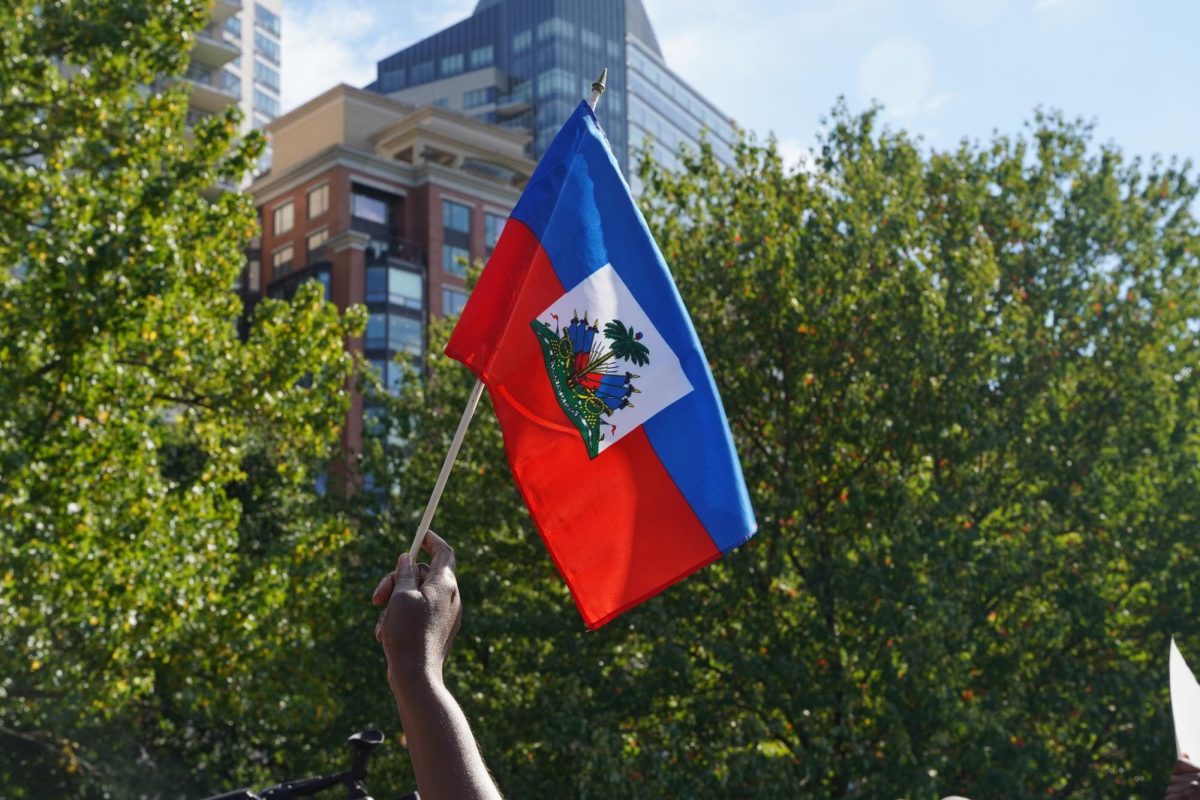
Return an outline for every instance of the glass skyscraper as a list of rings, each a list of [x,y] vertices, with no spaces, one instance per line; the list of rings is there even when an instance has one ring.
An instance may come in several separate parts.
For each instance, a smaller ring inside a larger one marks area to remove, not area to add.
[[[376,80],[365,88],[405,102],[450,108],[481,120],[530,133],[529,156],[539,158],[579,101],[589,94],[592,81],[604,65],[610,69],[606,91],[597,115],[626,176],[638,150],[649,138],[659,161],[672,167],[676,150],[683,142],[697,148],[703,130],[720,160],[732,164],[732,145],[735,135],[733,122],[668,68],[641,0],[481,0],[470,17],[378,62]]]

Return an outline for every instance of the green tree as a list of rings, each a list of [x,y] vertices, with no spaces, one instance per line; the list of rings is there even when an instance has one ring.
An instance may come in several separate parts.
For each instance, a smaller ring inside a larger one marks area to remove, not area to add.
[[[724,169],[707,150],[685,155],[678,175],[644,164],[644,209],[691,312],[722,393],[761,527],[752,542],[597,632],[585,634],[511,484],[493,416],[477,417],[434,524],[459,550],[466,612],[452,676],[502,786],[523,797],[942,797],[1141,797],[1160,793],[1173,756],[1165,672],[1168,636],[1200,653],[1200,599],[1194,574],[1199,418],[1195,365],[1200,346],[1200,227],[1192,213],[1198,187],[1187,165],[1128,159],[1113,145],[1096,145],[1090,126],[1041,113],[1023,134],[931,152],[902,133],[880,128],[875,111],[858,116],[837,109],[809,170],[786,170],[773,143],[738,145],[736,169]],[[411,444],[379,468],[398,489],[368,561],[380,562],[412,533],[473,377],[438,353],[447,329],[433,337],[425,382],[411,381],[392,405],[393,432]]]
[[[361,321],[339,316],[312,285],[291,301],[260,304],[244,341],[235,326],[243,307],[235,289],[256,224],[248,196],[211,188],[241,180],[262,146],[258,135],[236,142],[236,111],[188,127],[181,77],[209,4],[198,0],[165,3],[136,0],[20,0],[0,6],[0,271],[0,780],[4,796],[133,796],[138,792],[196,795],[236,780],[258,779],[287,757],[282,740],[299,753],[337,699],[315,653],[337,598],[336,558],[349,533],[313,487],[337,443],[353,364],[343,345]]]

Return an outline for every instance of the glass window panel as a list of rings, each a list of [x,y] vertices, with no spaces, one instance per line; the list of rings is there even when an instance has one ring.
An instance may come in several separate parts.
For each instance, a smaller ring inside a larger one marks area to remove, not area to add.
[[[324,184],[311,190],[307,194],[307,217],[311,219],[324,213],[328,210],[329,196],[329,184]]]
[[[450,245],[443,245],[443,268],[447,273],[465,278],[468,269],[470,256],[468,251],[463,248]]]
[[[485,87],[468,91],[463,94],[463,109],[470,109],[495,102],[496,98],[496,87]]]
[[[443,314],[448,316],[460,314],[465,306],[468,296],[467,292],[462,290],[448,287],[444,287],[442,292],[443,296]]]
[[[387,298],[387,268],[383,267],[369,267],[366,272],[366,292],[365,297],[368,302],[386,302]]]
[[[280,62],[280,46],[261,32],[256,30],[255,35],[255,51],[277,64]]]
[[[275,251],[272,256],[273,273],[273,277],[277,277],[291,270],[294,257],[294,251],[292,246],[288,245]]]
[[[443,225],[445,229],[466,233],[470,233],[470,206],[448,200],[443,200]]]
[[[255,108],[273,116],[278,116],[280,109],[280,105],[279,100],[256,88],[253,95]]]
[[[487,213],[485,217],[485,242],[489,255],[494,248],[501,234],[507,219],[505,216],[491,213]]]
[[[311,234],[307,238],[307,248],[311,262],[314,252],[324,244],[329,239],[329,233],[327,228],[326,228]]]
[[[290,231],[294,226],[294,204],[290,201],[275,208],[273,214],[274,225],[273,230],[273,235],[279,235]]]
[[[412,66],[411,71],[411,84],[416,85],[429,82],[434,79],[434,62],[428,61]]]
[[[277,36],[281,35],[281,22],[280,17],[260,4],[256,3],[255,14],[255,20],[258,25]]]
[[[524,30],[513,36],[512,49],[515,54],[529,49],[532,43],[532,35],[530,30]]]
[[[255,80],[278,93],[280,88],[280,76],[278,71],[269,65],[257,59],[254,64],[255,68]]]
[[[387,315],[382,313],[371,313],[368,318],[365,335],[365,346],[370,349],[382,349],[386,347]]]
[[[389,302],[420,310],[423,306],[423,280],[420,275],[405,270],[392,268],[388,281]]]
[[[416,355],[420,355],[422,351],[422,325],[421,320],[393,314],[388,316],[388,347],[391,349]]]
[[[487,45],[472,50],[470,56],[470,65],[472,69],[475,69],[491,65],[494,58],[494,49],[492,45]]]
[[[351,210],[354,217],[370,221],[387,224],[388,220],[388,208],[385,202],[377,198],[366,195],[355,193],[352,197]]]
[[[574,35],[574,28],[573,24],[563,18],[553,17],[542,21],[537,27],[537,35],[538,41],[543,41],[550,38],[572,38]]]
[[[441,59],[441,73],[443,77],[455,75],[461,73],[464,69],[464,57],[462,53],[458,53],[445,56]]]

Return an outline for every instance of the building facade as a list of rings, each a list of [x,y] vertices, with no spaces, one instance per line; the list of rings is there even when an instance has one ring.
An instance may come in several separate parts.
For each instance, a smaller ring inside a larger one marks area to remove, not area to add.
[[[592,82],[602,66],[609,68],[607,89],[597,115],[624,172],[628,177],[638,149],[651,141],[657,159],[670,167],[681,143],[697,148],[703,131],[720,160],[732,165],[732,146],[736,136],[734,122],[668,68],[641,0],[481,0],[470,17],[377,63],[377,78],[367,90],[417,105],[431,105],[459,111],[485,122],[529,133],[528,156],[538,159],[580,100],[589,95]]]
[[[434,107],[418,108],[341,84],[266,125],[275,146],[271,171],[258,177],[250,187],[259,211],[262,233],[241,281],[248,309],[263,296],[289,298],[303,282],[317,280],[324,286],[327,298],[342,309],[361,303],[370,313],[364,338],[351,345],[379,370],[386,385],[394,389],[401,373],[394,356],[403,353],[421,359],[429,319],[459,312],[466,302],[465,277],[469,263],[487,258],[535,165],[524,155],[528,137]],[[353,453],[361,443],[362,407],[357,397],[344,436],[344,446]]]
[[[219,114],[232,105],[238,105],[242,111],[242,133],[264,128],[281,110],[280,80],[282,17],[282,0],[214,0],[209,25],[197,35],[186,77],[190,91],[188,123],[192,124],[210,115]],[[263,161],[269,164],[269,154]]]

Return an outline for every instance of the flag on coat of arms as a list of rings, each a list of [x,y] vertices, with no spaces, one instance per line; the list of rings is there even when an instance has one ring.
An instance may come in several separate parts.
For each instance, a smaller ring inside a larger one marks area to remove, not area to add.
[[[487,387],[502,430],[511,470],[535,523],[586,624],[594,629],[720,557],[752,536],[757,528],[725,414],[700,343],[662,256],[634,202],[592,109],[584,102],[578,108],[547,149],[507,223],[449,341],[446,353],[471,368]]]

